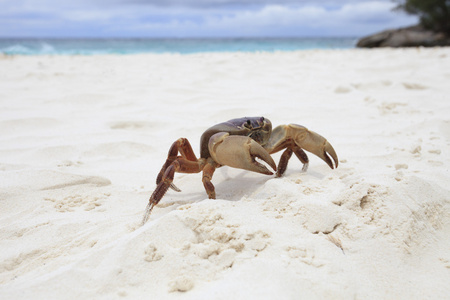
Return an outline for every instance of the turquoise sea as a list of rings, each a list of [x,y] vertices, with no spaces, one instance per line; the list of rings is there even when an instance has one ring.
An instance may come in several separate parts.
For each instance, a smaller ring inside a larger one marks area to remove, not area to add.
[[[107,54],[127,54],[150,53],[177,53],[184,54],[208,52],[256,52],[291,51],[317,49],[342,49],[353,48],[357,42],[357,38],[222,38],[213,38],[193,39],[189,38],[169,39],[154,39],[150,38],[142,39],[137,38],[117,39],[51,39],[31,38],[27,39],[19,38],[0,38],[0,53],[12,55],[14,54],[29,55],[52,55],[56,54],[71,55],[75,54],[84,55]]]

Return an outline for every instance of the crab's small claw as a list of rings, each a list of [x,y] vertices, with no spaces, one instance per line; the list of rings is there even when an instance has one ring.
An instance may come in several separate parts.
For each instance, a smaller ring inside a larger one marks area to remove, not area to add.
[[[295,124],[291,124],[287,125],[282,125],[275,128],[272,133],[273,140],[267,148],[279,150],[278,146],[283,144],[283,141],[291,140],[299,147],[318,156],[323,160],[333,169],[338,167],[338,157],[332,145],[322,136],[310,130],[303,126]]]
[[[274,174],[267,167],[256,160],[257,157],[267,163],[272,169],[276,171],[276,165],[269,153],[259,144],[251,138],[247,136],[231,135],[228,133],[221,132],[215,134],[210,138],[208,146],[209,147],[209,151],[212,157],[218,164],[247,170],[269,175]]]
[[[334,149],[330,143],[322,136],[300,125],[291,124],[287,126],[291,132],[293,139],[297,145],[305,150],[314,154],[319,157],[327,163],[331,169],[338,168],[338,158],[336,153]],[[330,159],[330,155],[334,162],[334,167],[331,159]]]
[[[330,155],[333,159],[335,167],[334,165],[334,167],[337,168],[339,163],[337,155],[334,149],[331,144],[327,141],[325,141],[323,148],[322,156],[319,156],[323,159],[324,159],[327,164],[333,169],[333,164],[333,163],[329,157]]]

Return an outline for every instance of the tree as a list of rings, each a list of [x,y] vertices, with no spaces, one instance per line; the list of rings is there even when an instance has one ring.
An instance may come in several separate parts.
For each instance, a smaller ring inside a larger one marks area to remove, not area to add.
[[[438,32],[443,32],[450,36],[450,0],[396,0],[396,2],[399,2],[397,9],[403,10],[410,14],[414,14],[419,16],[421,25],[426,28]]]

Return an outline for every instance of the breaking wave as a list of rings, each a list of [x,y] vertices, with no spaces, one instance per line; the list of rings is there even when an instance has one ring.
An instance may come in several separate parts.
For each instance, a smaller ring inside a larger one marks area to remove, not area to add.
[[[133,39],[128,39],[18,39],[0,39],[0,53],[8,55],[58,55],[62,54],[71,55],[120,54],[153,53],[176,53],[185,54],[207,52],[263,52],[286,51],[293,51],[313,49],[342,49],[353,48],[356,42],[356,38],[235,38],[217,39],[219,38],[201,39]]]

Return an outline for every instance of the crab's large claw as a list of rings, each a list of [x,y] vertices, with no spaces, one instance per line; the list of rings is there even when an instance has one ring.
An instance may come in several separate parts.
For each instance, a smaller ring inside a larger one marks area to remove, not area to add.
[[[319,157],[327,163],[329,167],[333,169],[338,167],[338,158],[336,153],[334,149],[330,143],[322,136],[314,132],[309,130],[305,127],[300,125],[294,124],[287,125],[282,125],[275,128],[272,133],[273,140],[281,141],[290,140],[294,141],[297,146],[305,150],[314,154]],[[331,157],[333,160],[332,162]]]
[[[210,138],[208,146],[211,156],[218,164],[247,170],[270,175],[274,174],[266,166],[256,161],[256,157],[267,163],[273,170],[276,170],[276,165],[269,153],[259,144],[248,136],[231,135],[227,133],[221,132],[215,134]]]

